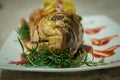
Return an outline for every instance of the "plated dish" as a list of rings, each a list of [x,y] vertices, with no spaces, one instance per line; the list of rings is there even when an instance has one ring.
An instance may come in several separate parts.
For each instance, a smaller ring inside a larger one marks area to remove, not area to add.
[[[64,1],[60,0],[56,0],[56,2],[53,2],[49,0],[46,0],[41,7],[37,9],[32,12],[29,18],[29,21],[27,21],[23,18],[21,21],[21,27],[19,27],[17,31],[13,31],[6,41],[2,48],[0,53],[2,54],[0,63],[1,63],[0,68],[6,69],[28,71],[35,71],[56,72],[61,72],[80,71],[98,69],[104,68],[115,67],[119,66],[120,64],[119,60],[120,60],[119,56],[120,46],[120,40],[119,36],[120,34],[118,30],[119,30],[119,26],[107,17],[105,16],[85,16],[81,18],[76,12],[74,5],[71,1],[71,0]],[[68,5],[71,5],[71,8],[68,7]]]
[[[20,53],[22,50],[18,41],[16,37],[19,35],[15,32],[17,31],[13,31],[9,36],[2,47],[0,51],[0,54],[3,56],[0,56],[0,68],[3,69],[11,70],[24,71],[47,72],[65,72],[82,71],[92,70],[101,69],[116,67],[119,67],[120,65],[120,59],[119,54],[120,50],[118,47],[115,51],[114,50],[115,54],[109,57],[105,58],[104,62],[105,64],[97,66],[93,66],[93,67],[88,66],[72,68],[55,68],[39,67],[29,67],[29,68],[24,66],[18,65],[9,64],[8,62],[12,60],[13,61],[18,61],[20,60],[20,56],[18,56],[22,53]],[[85,44],[90,45],[92,45],[93,47],[95,49],[104,50],[112,46],[117,45],[120,43],[120,36],[119,38],[120,34],[119,29],[120,29],[119,25],[112,20],[106,16],[102,15],[98,15],[94,16],[83,16],[83,20],[82,23],[84,27],[85,25],[85,28],[95,28],[99,26],[103,26],[103,25],[107,27],[105,31],[105,29],[103,30],[99,33],[93,35],[89,35],[85,33],[84,32],[85,37],[84,35]],[[95,46],[94,47],[91,43],[90,39],[93,38],[95,38],[102,37],[102,38],[107,36],[116,35],[117,33],[118,37],[117,38],[112,40],[107,44],[103,46]],[[94,58],[94,61],[99,61],[99,58]],[[87,56],[91,59],[91,55]],[[9,51],[9,55],[8,53]],[[105,21],[107,22],[104,22]]]
[[[33,11],[30,16],[28,21],[27,21],[23,18],[21,21],[21,26],[18,30],[18,34],[19,36],[18,40],[20,43],[23,51],[22,54],[24,55],[21,55],[22,61],[16,62],[12,61],[9,63],[14,64],[19,64],[27,66],[42,66],[56,68],[61,68],[76,67],[80,65],[80,63],[84,64],[85,61],[86,63],[86,58],[87,56],[85,50],[83,50],[80,46],[82,45],[83,41],[83,28],[81,22],[81,18],[80,16],[76,14],[76,11],[74,6],[71,0],[59,0],[53,1],[49,0],[45,0],[41,7]],[[84,56],[81,58],[80,57],[80,56]],[[82,61],[81,63],[80,60]]]

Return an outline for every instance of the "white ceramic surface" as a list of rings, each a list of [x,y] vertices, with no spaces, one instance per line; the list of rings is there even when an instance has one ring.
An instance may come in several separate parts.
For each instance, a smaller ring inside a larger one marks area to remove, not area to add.
[[[1,69],[12,70],[23,71],[27,71],[44,72],[66,72],[81,71],[94,70],[98,69],[102,69],[116,67],[120,66],[120,48],[116,49],[115,51],[115,55],[111,56],[112,57],[105,58],[105,62],[109,64],[107,64],[93,67],[84,66],[86,67],[70,68],[47,68],[43,67],[31,68],[27,68],[23,66],[19,65],[8,64],[8,61],[11,60],[15,61],[19,60],[19,55],[22,51],[20,46],[17,40],[17,36],[18,36],[16,32],[14,30],[9,36],[2,47],[0,51],[0,67]],[[108,28],[104,29],[97,34],[92,35],[84,34],[84,38],[85,44],[92,45],[94,49],[96,49],[103,50],[112,46],[117,45],[119,44],[120,46],[120,26],[109,18],[103,15],[95,15],[93,16],[83,16],[82,25],[83,23],[84,28],[94,28],[100,26],[108,26],[106,27]],[[118,37],[110,41],[110,43],[104,46],[93,46],[90,41],[91,38],[100,38],[108,36],[114,35],[117,34],[118,36]],[[94,62],[95,61],[97,61],[100,59],[95,58]],[[90,55],[89,53],[89,56],[91,59]]]

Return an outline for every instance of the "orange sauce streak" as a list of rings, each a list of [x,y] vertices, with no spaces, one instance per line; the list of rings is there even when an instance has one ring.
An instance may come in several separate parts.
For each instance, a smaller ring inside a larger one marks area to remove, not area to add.
[[[92,44],[96,46],[102,46],[108,44],[110,41],[111,40],[114,38],[118,37],[118,35],[112,35],[114,36],[110,36],[100,39],[93,39],[95,38],[91,39]]]
[[[103,58],[112,56],[116,53],[114,51],[118,48],[120,48],[120,45],[117,45],[113,46],[104,50],[94,50],[93,53],[94,57],[99,58]]]
[[[105,26],[100,26],[92,29],[88,28],[84,29],[84,32],[87,34],[96,34],[102,30],[103,29],[107,27]]]
[[[84,46],[80,46],[87,51],[87,52],[91,54],[96,58],[104,58],[113,56],[115,54],[115,50],[118,48],[120,48],[120,45],[116,45],[111,47],[104,50],[92,50],[92,47],[87,45],[82,45]]]

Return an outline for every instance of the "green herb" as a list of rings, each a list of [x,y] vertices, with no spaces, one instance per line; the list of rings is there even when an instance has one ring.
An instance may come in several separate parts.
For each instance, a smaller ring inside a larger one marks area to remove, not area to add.
[[[72,66],[71,65],[71,62],[72,64],[74,60],[71,56],[67,50],[61,50],[63,51],[59,50],[55,51],[56,50],[52,51],[51,51],[48,49],[44,50],[46,49],[42,50],[36,51],[34,48],[30,53],[26,55],[27,57],[25,61],[27,67],[28,66],[36,66],[34,65],[40,66],[44,66],[55,67],[59,68],[60,67],[64,67],[64,68]]]
[[[20,36],[21,39],[28,39],[30,37],[29,33],[30,35],[28,23],[23,19],[21,21],[21,27],[17,30],[19,31],[17,31]]]
[[[103,63],[103,61],[95,62],[94,62],[90,60],[88,60],[88,53],[84,50],[83,49],[81,54],[81,51],[79,51],[78,56],[75,58],[74,58],[71,56],[69,51],[67,50],[57,50],[51,51],[48,49],[39,50],[37,51],[36,49],[32,49],[30,53],[28,54],[26,54],[25,66],[34,67],[38,66],[42,66],[56,68],[64,68],[73,67],[88,66],[95,66],[99,65]]]
[[[19,38],[18,36],[17,38],[22,48],[22,51],[24,54],[25,50],[24,52],[24,47],[20,39]]]
[[[31,51],[29,53],[25,54],[25,51],[23,46],[22,43],[18,37],[18,41],[19,41],[23,51],[25,58],[24,62],[24,66],[29,67],[36,67],[41,66],[55,68],[67,68],[74,67],[89,66],[95,66],[103,64],[104,60],[104,59],[99,60],[101,61],[95,62],[92,60],[94,59],[90,60],[88,58],[88,54],[84,49],[80,49],[77,53],[77,55],[74,59],[74,56],[71,55],[69,49],[60,50],[56,50],[42,49],[38,50],[38,43],[35,48],[31,49]]]

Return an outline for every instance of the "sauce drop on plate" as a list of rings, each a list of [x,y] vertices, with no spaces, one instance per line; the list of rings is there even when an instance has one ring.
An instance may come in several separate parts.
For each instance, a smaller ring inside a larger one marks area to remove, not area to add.
[[[104,38],[98,39],[92,38],[91,41],[93,45],[97,46],[101,46],[105,45],[111,41],[109,40],[113,40],[111,39],[118,37],[118,35],[112,35],[114,36],[109,36]]]
[[[86,50],[87,52],[91,54],[96,58],[104,58],[112,56],[115,54],[115,50],[118,48],[120,48],[120,45],[116,45],[108,48],[104,50],[93,50],[93,48],[92,47],[87,45],[83,45],[82,48]]]
[[[20,54],[20,60],[18,61],[10,61],[7,63],[11,64],[14,64],[19,65],[24,64],[25,56],[22,54]]]
[[[100,26],[92,29],[88,28],[85,28],[84,31],[86,34],[96,34],[102,30],[103,29],[107,27],[105,26]]]
[[[115,50],[118,48],[120,48],[120,45],[117,45],[113,46],[104,50],[94,50],[93,53],[94,57],[99,58],[103,58],[113,56],[115,54]]]

